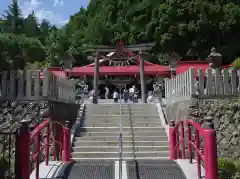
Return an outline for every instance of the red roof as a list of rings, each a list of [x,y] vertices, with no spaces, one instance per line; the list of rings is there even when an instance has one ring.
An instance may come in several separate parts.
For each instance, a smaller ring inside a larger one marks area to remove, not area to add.
[[[135,56],[135,54],[133,54],[133,52],[128,49],[125,49],[125,50],[128,54],[129,57]],[[148,66],[157,65],[152,63],[151,62],[145,61],[144,61],[144,66]],[[100,67],[101,65],[103,66],[106,64],[104,63],[108,61],[107,60],[101,59],[99,62]],[[138,66],[140,63],[140,58],[139,60],[138,55],[134,60]],[[91,64],[85,66],[88,67],[94,67],[95,63],[91,63]]]
[[[58,71],[60,70],[54,71],[56,70],[49,69],[52,73],[52,74],[61,78],[66,78],[67,77],[64,71]],[[40,72],[40,79],[44,79],[44,75],[43,72]]]
[[[185,72],[189,70],[189,68],[194,68],[196,73],[197,73],[197,70],[200,69],[204,70],[204,71],[209,68],[210,68],[209,65],[209,61],[189,61],[183,62],[185,61],[179,61],[178,64],[179,65],[176,69],[176,74],[180,74]]]
[[[136,65],[123,66],[105,66],[107,61],[108,60],[102,60],[98,63],[100,63],[99,71],[100,75],[117,75],[121,76],[126,75],[137,75],[140,73],[140,69],[139,64],[140,64],[140,60],[137,56],[136,59],[134,59],[136,63]],[[151,63],[152,62],[144,61],[144,69],[145,75],[158,75],[169,76],[169,67],[167,66],[163,66]],[[86,66],[78,67],[74,67],[72,70],[71,75],[74,76],[82,76],[86,75],[89,76],[93,76],[94,74],[94,63],[93,63]],[[125,49],[127,52],[129,56],[134,56],[134,55],[131,50],[127,49]]]
[[[118,66],[120,67],[114,66],[100,66],[99,71],[100,75],[137,75],[140,73],[140,69],[139,66],[135,65],[130,65],[132,66]],[[168,76],[169,74],[169,69],[167,66],[153,65],[151,66],[145,66],[144,69],[145,75],[164,75]],[[93,76],[94,74],[94,67],[84,66],[82,67],[74,67],[72,70],[71,75],[74,76],[85,76],[83,75]]]
[[[65,72],[63,71],[50,71],[56,76],[62,78],[66,78],[67,77]]]

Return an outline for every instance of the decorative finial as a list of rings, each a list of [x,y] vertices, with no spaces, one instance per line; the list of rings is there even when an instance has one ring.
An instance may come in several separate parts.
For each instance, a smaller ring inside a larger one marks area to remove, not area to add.
[[[65,120],[65,126],[66,128],[70,128],[71,122],[67,120],[66,122]]]
[[[203,124],[205,129],[210,129],[208,130],[213,129],[214,129],[213,117],[212,116],[208,116],[204,118],[204,123]]]
[[[217,52],[215,47],[212,47],[211,52],[217,53],[215,52]]]
[[[175,127],[175,122],[176,121],[172,120],[170,122],[170,127]]]

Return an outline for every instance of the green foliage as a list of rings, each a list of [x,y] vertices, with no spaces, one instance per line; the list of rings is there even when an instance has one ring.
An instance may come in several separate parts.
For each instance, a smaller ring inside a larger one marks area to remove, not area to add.
[[[240,57],[239,57],[232,63],[232,67],[237,68],[235,69],[240,69]]]
[[[155,41],[156,45],[151,52],[150,61],[164,64],[168,64],[170,58],[161,58],[165,56],[171,57],[173,53],[180,57],[184,57],[189,51],[194,52],[194,54],[204,60],[209,54],[210,49],[214,46],[224,57],[224,64],[230,64],[236,57],[240,56],[239,40],[235,40],[240,38],[240,7],[238,1],[223,0],[219,1],[195,0],[172,0],[168,2],[161,0],[91,0],[87,9],[80,8],[79,12],[71,16],[69,22],[64,26],[59,29],[52,25],[46,20],[42,21],[39,25],[33,12],[28,17],[23,18],[18,4],[15,0],[5,12],[3,17],[0,21],[0,30],[2,36],[6,35],[8,37],[0,37],[10,41],[1,40],[6,45],[1,52],[1,68],[13,68],[13,64],[15,60],[14,56],[24,56],[25,62],[32,63],[44,61],[52,65],[58,65],[61,58],[71,58],[75,59],[74,63],[78,65],[84,65],[88,63],[84,50],[83,44],[96,44],[111,45],[122,39],[126,44],[135,44]],[[16,34],[10,38],[10,33]],[[23,43],[16,42],[20,39]]]
[[[45,50],[41,43],[38,39],[32,38],[27,38],[26,36],[9,33],[2,33],[4,34],[0,34],[0,46],[1,50],[0,59],[1,68],[4,69],[4,68],[8,69],[17,68],[16,66],[17,62],[16,63],[17,57],[18,55],[23,57],[26,63],[27,61],[32,62],[33,60],[31,59],[40,60],[44,60],[45,56]]]
[[[239,173],[240,175],[240,160],[238,160],[234,162],[235,164],[236,169],[237,173]]]
[[[220,158],[218,161],[218,171],[219,179],[233,179],[236,173],[236,169],[235,164],[231,161],[225,158]]]
[[[9,165],[9,164],[5,158],[4,157],[3,153],[0,153],[0,168],[4,171],[8,169]]]

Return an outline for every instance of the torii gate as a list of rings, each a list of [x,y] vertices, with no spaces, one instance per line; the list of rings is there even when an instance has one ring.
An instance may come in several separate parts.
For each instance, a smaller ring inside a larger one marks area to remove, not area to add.
[[[122,58],[121,55],[124,52],[129,54],[129,58],[134,58],[138,57],[140,61],[140,76],[141,88],[142,100],[145,104],[146,102],[146,96],[144,72],[144,58],[143,60],[144,55],[147,55],[143,52],[151,50],[150,49],[156,44],[154,43],[143,44],[135,45],[126,45],[125,46],[122,41],[118,42],[116,46],[93,45],[86,45],[86,51],[89,52],[93,52],[93,55],[88,57],[88,60],[92,60],[95,62],[94,69],[94,98],[93,103],[98,103],[98,95],[99,75],[99,59],[102,58],[108,60],[113,60],[122,61],[126,60],[126,58]],[[114,50],[117,58],[111,59],[113,58],[100,54],[103,53],[107,53],[114,52]],[[137,54],[133,54],[133,52],[137,52]]]

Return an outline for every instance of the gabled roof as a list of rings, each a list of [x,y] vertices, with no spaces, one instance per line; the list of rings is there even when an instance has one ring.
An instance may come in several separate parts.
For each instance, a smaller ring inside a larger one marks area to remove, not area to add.
[[[140,61],[139,57],[134,54],[129,50],[125,48],[125,51],[128,55],[130,57],[136,56],[136,58],[132,60],[136,61],[136,65],[116,66],[106,66],[106,62],[109,60],[104,59],[100,59],[99,62],[100,67],[99,68],[99,74],[102,75],[128,75],[139,75],[140,71],[139,65]],[[152,62],[144,61],[144,69],[145,75],[159,75],[168,76],[169,74],[169,67],[167,66],[163,66],[151,63]],[[71,74],[73,76],[82,76],[86,75],[89,76],[93,76],[94,74],[94,67],[95,63],[93,63],[88,65],[80,67],[73,67]],[[112,57],[115,53],[116,52],[112,52],[107,55],[107,57]]]
[[[124,49],[124,50],[129,56],[130,57],[136,56],[135,55],[132,51],[128,49]],[[154,64],[150,62],[146,61],[144,61],[144,66],[155,66],[158,64]],[[102,66],[103,66],[106,64],[104,63],[108,61],[104,59],[100,59],[99,61],[99,65]],[[137,63],[135,64],[139,65],[140,63],[140,61],[138,57],[135,57],[137,58],[133,60]],[[112,57],[115,53],[116,52],[112,52],[106,55],[108,57]],[[95,62],[88,65],[85,66],[87,67],[94,67],[95,63]]]
[[[135,65],[130,65],[128,66],[101,66],[99,69],[99,74],[100,76],[109,75],[117,76],[117,75],[121,76],[126,75],[138,75],[140,74],[140,70],[139,66]],[[145,75],[154,75],[152,76],[159,75],[168,76],[169,74],[169,70],[168,66],[166,66],[154,65],[150,66],[149,65],[144,67],[144,71]],[[74,67],[72,70],[71,75],[74,76],[82,76],[86,75],[89,76],[93,76],[94,74],[94,68],[92,67],[87,66],[83,66],[81,67]]]

